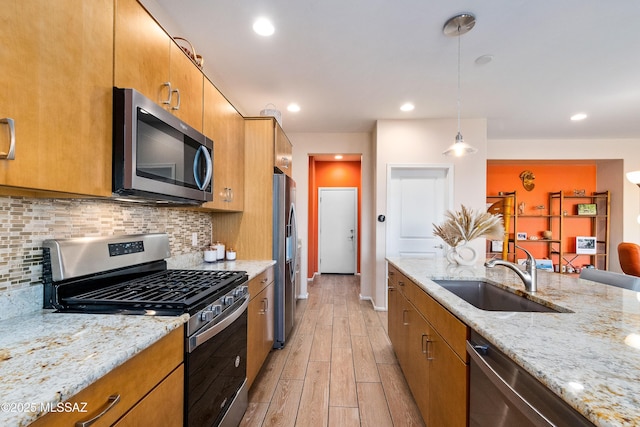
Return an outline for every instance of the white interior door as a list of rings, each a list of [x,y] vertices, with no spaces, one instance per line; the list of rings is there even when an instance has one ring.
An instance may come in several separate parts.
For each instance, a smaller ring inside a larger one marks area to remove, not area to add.
[[[390,166],[388,170],[387,219],[387,256],[399,256],[432,258],[445,256],[445,246],[441,239],[433,235],[433,225],[442,222],[445,212],[450,209],[453,197],[452,192],[452,167],[406,166]]]
[[[357,188],[353,187],[346,188],[338,187],[319,187],[318,192],[318,239],[319,269],[320,273],[332,273],[353,274],[357,273]]]

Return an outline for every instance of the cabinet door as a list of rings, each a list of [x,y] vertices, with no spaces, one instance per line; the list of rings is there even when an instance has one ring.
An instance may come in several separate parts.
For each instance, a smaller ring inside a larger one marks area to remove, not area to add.
[[[63,0],[52,2],[33,0],[9,0],[3,2],[0,12],[0,37],[2,44],[0,51],[0,118],[12,118],[15,123],[15,160],[0,159],[0,185],[99,196],[111,195],[111,176],[113,53],[113,2],[109,0],[84,1],[80,0]],[[0,124],[0,152],[7,152],[9,148],[9,131],[7,125]]]
[[[171,112],[197,130],[202,130],[203,116],[203,84],[204,78],[202,73],[198,67],[189,59],[179,46],[172,42],[170,55],[171,59],[170,66],[169,78],[174,92],[172,98],[170,109]]]
[[[128,413],[115,424],[114,427],[158,426],[175,427],[182,427],[184,419],[184,367],[181,365],[131,409]]]
[[[133,88],[160,105],[167,108],[167,104],[163,103],[169,98],[168,87],[163,84],[170,81],[170,51],[172,42],[169,36],[136,0],[117,0],[116,4],[115,27],[115,43],[114,85],[123,88]]]
[[[467,425],[468,379],[467,366],[446,343],[439,333],[433,333],[430,345],[429,370],[430,374],[429,383],[430,387],[429,398],[429,414],[428,425],[439,426],[463,427]]]
[[[275,152],[274,165],[284,173],[289,176],[292,176],[292,146],[288,138],[280,126],[274,120],[275,126]]]
[[[244,119],[208,79],[204,79],[204,121],[203,125],[204,133],[214,141],[214,155],[213,201],[203,205],[204,208],[233,211],[242,211],[244,204]]]
[[[408,329],[409,331],[407,341],[407,367],[405,371],[405,376],[414,398],[424,420],[428,420],[430,405],[429,399],[432,392],[430,386],[432,379],[431,375],[432,369],[430,365],[430,361],[432,350],[432,342],[434,331],[425,319],[412,307],[407,312]],[[427,423],[427,425],[445,425],[447,424],[431,424]]]
[[[248,335],[247,358],[247,375],[249,388],[255,379],[273,345],[274,337],[274,313],[273,309],[274,301],[274,287],[272,282],[250,301],[248,308],[248,323],[247,327]]]

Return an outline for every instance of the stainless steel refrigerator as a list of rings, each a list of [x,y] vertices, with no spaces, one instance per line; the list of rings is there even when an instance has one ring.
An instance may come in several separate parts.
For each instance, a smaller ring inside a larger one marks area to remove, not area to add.
[[[274,348],[283,348],[294,325],[295,319],[296,296],[295,294],[297,238],[297,229],[295,209],[295,201],[296,189],[295,182],[285,174],[274,174],[273,181],[273,257],[277,262],[275,268],[275,299],[274,303],[275,327]]]

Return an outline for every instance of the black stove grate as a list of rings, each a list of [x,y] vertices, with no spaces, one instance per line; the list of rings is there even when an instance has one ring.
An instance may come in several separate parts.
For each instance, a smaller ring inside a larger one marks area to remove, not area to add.
[[[129,304],[134,305],[153,305],[191,307],[239,280],[244,278],[246,272],[230,271],[170,270],[166,270],[149,275],[65,298],[65,304],[112,304],[120,306]]]

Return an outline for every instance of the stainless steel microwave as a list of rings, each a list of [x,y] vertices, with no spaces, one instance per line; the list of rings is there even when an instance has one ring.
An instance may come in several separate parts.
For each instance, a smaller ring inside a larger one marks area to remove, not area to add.
[[[114,88],[113,119],[113,192],[115,197],[163,203],[197,205],[212,200],[213,174],[213,141],[140,93],[133,89]]]

